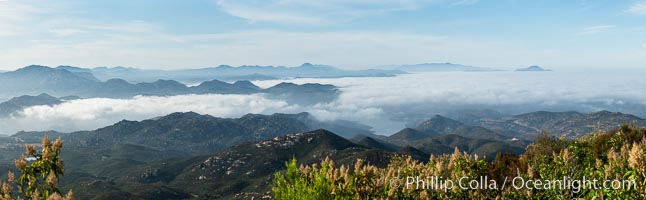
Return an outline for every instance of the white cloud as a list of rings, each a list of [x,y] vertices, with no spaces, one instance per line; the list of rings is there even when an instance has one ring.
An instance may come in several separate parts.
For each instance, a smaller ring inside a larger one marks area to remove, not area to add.
[[[254,0],[217,0],[216,2],[219,8],[228,14],[252,21],[262,21],[289,24],[323,25],[341,21],[346,21],[371,16],[384,14],[392,12],[416,10],[434,3],[447,3],[452,6],[459,5],[470,5],[476,3],[478,0],[264,0],[260,1]]]
[[[88,32],[83,30],[77,29],[66,28],[63,28],[59,29],[50,29],[49,32],[57,36],[62,37],[73,36],[85,33],[87,33]]]
[[[583,28],[581,31],[576,34],[577,35],[581,36],[586,35],[592,35],[606,32],[610,31],[616,27],[613,25],[598,25],[596,26],[591,26]]]
[[[277,112],[298,112],[298,106],[290,105],[283,101],[273,100],[268,99],[261,95],[224,95],[213,94],[209,95],[185,95],[165,97],[154,97],[138,96],[131,99],[112,99],[98,98],[75,100],[52,106],[37,106],[29,107],[8,119],[0,119],[0,133],[12,134],[19,130],[54,130],[63,131],[90,130],[109,125],[123,119],[134,120],[141,120],[169,114],[173,112],[185,112],[194,111],[221,117],[237,117],[249,113],[264,113],[269,114]]]
[[[646,1],[638,1],[630,6],[629,8],[625,10],[625,12],[636,15],[646,15]]]
[[[51,19],[53,14],[67,13],[71,11],[67,7],[70,2],[64,1],[58,1],[55,3],[48,3],[36,0],[5,0],[0,2],[0,37],[7,36],[23,36],[40,32],[33,30],[46,30],[49,28],[42,25]]]
[[[5,36],[10,36],[19,34],[23,29],[20,23],[23,23],[33,16],[36,13],[40,12],[41,8],[26,4],[19,1],[10,1],[6,0],[4,1],[0,1],[0,37]]]
[[[320,105],[312,112],[320,118],[323,113],[326,118],[341,118],[361,121],[376,128],[381,133],[392,133],[401,128],[406,120],[428,117],[434,114],[457,108],[491,108],[505,112],[518,113],[545,110],[563,111],[576,110],[586,112],[602,110],[606,109],[646,116],[646,95],[640,92],[642,86],[646,84],[640,74],[644,73],[644,69],[633,71],[611,70],[597,71],[593,70],[559,71],[544,73],[496,72],[446,72],[404,75],[396,77],[372,78],[310,79],[298,79],[291,81],[296,83],[319,82],[341,86],[343,92],[337,101],[330,104]],[[267,87],[275,84],[279,81],[257,81],[256,84]]]
[[[461,6],[472,5],[478,2],[480,0],[459,0],[457,1],[456,1],[452,3],[451,2],[451,6]]]
[[[125,35],[132,35],[130,36],[141,34],[145,35],[152,34],[160,34],[162,31],[161,27],[145,21],[139,20],[133,20],[120,22],[106,23],[98,23],[92,20],[63,18],[58,18],[52,19],[45,20],[42,24],[43,27],[49,27],[49,32],[57,36],[73,36],[81,34],[92,33],[93,38],[108,37],[120,34]],[[46,39],[48,37],[41,37]]]
[[[23,20],[29,17],[29,15],[34,13],[40,11],[41,9],[32,5],[24,4],[19,1],[11,0],[13,1],[4,0],[6,1],[0,1],[0,21],[17,20]]]

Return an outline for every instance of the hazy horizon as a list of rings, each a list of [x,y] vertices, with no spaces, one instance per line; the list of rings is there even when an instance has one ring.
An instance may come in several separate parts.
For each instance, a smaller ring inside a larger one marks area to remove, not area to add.
[[[388,70],[389,69],[397,69],[397,66],[425,64],[441,64],[446,63],[469,66],[487,68],[494,70],[511,71],[532,66],[538,66],[548,70],[557,71],[569,71],[567,72],[584,71],[589,69],[598,70],[638,70],[644,68],[638,67],[614,66],[579,67],[573,67],[563,66],[559,67],[547,66],[536,64],[532,64],[525,66],[509,66],[505,67],[485,66],[476,64],[442,61],[436,62],[406,63],[393,63],[371,66],[367,66],[343,67],[321,63],[302,62],[301,64],[293,65],[256,65],[244,64],[240,65],[218,64],[199,66],[190,66],[179,68],[158,68],[152,67],[146,68],[142,68],[135,66],[122,65],[106,66],[84,66],[61,64],[53,65],[35,64],[31,64],[23,66],[0,69],[0,72],[15,71],[15,70],[30,66],[43,66],[53,68],[61,66],[68,66],[88,69],[103,68],[103,67],[110,68],[124,67],[145,70],[153,70],[172,71],[192,69],[200,69],[217,67],[222,66],[240,67],[245,66],[257,66],[280,67],[297,67],[307,63],[317,65],[322,65],[331,66],[339,69],[346,70],[382,69]]]
[[[315,1],[253,1],[209,0],[187,1],[98,1],[65,0],[47,4],[37,0],[1,0],[0,5],[0,61],[0,70],[11,70],[32,64],[52,66],[67,65],[91,68],[101,66],[125,66],[146,69],[176,69],[197,68],[225,64],[234,66],[249,65],[297,66],[304,62],[323,64],[350,69],[361,69],[384,65],[448,62],[485,67],[508,69],[538,65],[553,69],[578,68],[643,68],[646,61],[646,27],[643,22],[646,17],[646,2],[642,0],[622,1],[547,1],[533,2],[458,0],[364,1],[339,1],[335,0]]]

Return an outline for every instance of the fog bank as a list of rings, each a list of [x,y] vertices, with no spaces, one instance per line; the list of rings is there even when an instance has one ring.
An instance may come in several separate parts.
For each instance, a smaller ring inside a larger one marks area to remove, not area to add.
[[[100,98],[76,100],[53,106],[36,106],[27,108],[9,118],[0,119],[0,134],[12,134],[20,130],[56,130],[60,131],[91,130],[112,124],[122,119],[141,120],[164,115],[174,112],[186,112],[190,111],[221,117],[239,117],[248,113],[272,114],[277,112],[286,113],[309,112],[321,120],[331,120],[340,119],[356,121],[372,126],[378,134],[390,134],[404,127],[437,114],[441,114],[462,109],[493,109],[510,114],[517,114],[541,110],[552,111],[570,111],[589,112],[603,110],[617,111],[636,115],[642,117],[646,117],[646,80],[642,77],[646,70],[629,71],[596,71],[574,72],[563,71],[543,72],[441,72],[418,74],[410,74],[392,77],[321,79],[295,79],[286,81],[300,84],[307,83],[318,83],[333,84],[339,86],[342,92],[338,99],[329,103],[306,106],[292,105],[284,101],[267,98],[262,94],[246,95],[185,95],[165,97],[138,96],[131,99],[110,99]],[[262,87],[268,87],[287,80],[255,81],[254,83]]]

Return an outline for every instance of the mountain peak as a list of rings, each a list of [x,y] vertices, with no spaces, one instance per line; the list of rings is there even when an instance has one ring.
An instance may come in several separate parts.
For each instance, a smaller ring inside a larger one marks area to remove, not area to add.
[[[228,65],[220,65],[214,68],[226,69],[230,69],[235,67]]]
[[[190,112],[176,112],[172,113],[160,118],[160,119],[164,120],[168,120],[187,119],[203,119],[211,117],[208,115],[202,115],[192,111],[188,111]]]
[[[47,66],[37,65],[30,65],[16,70],[16,72],[25,72],[42,71],[50,71],[55,70],[52,68]]]
[[[157,86],[164,87],[173,88],[184,88],[187,86],[174,80],[168,80],[160,79],[156,81],[149,84],[151,84]],[[143,83],[139,83],[140,86]]]
[[[112,78],[114,79],[110,79],[104,82],[107,84],[112,85],[127,85],[131,84],[129,83],[125,80],[117,78]]]
[[[453,130],[458,128],[464,126],[463,124],[455,120],[439,115],[435,115],[430,119],[421,123],[416,129],[424,132],[428,132],[429,131],[441,133],[442,132],[446,132],[449,130]]]
[[[616,118],[614,119],[620,118],[638,120],[643,120],[643,119],[634,115],[622,113],[623,112],[612,112],[605,110],[601,110],[603,111],[593,112],[588,114],[588,116],[593,117],[601,117]],[[609,121],[611,119],[609,119],[605,121]]]
[[[215,79],[212,80],[208,81],[201,82],[199,86],[218,85],[224,85],[228,84],[228,83]]]
[[[334,66],[324,65],[308,63],[304,63],[298,67],[305,69],[316,69],[331,70],[335,70],[338,68],[332,67]]]
[[[592,115],[605,115],[612,114],[614,113],[606,110],[602,110],[600,111],[589,113]],[[623,113],[617,112],[615,113],[617,114],[621,114]]]
[[[78,67],[71,66],[67,65],[60,65],[62,66],[58,66],[54,69],[61,69],[66,70],[72,72],[91,72],[91,70],[89,69]]]
[[[56,99],[56,98],[46,93],[42,93],[38,95],[35,97],[43,98]]]
[[[234,81],[233,85],[239,87],[251,89],[260,89],[260,88],[251,82],[247,80],[240,80],[235,82]]]
[[[53,105],[62,103],[62,101],[46,93],[42,93],[41,95],[35,96],[24,95],[17,97],[12,98],[8,101],[0,103],[0,117],[3,116],[9,115],[24,108],[32,106],[43,105]]]
[[[389,137],[389,138],[399,140],[408,141],[415,140],[427,137],[431,136],[430,135],[426,133],[424,133],[415,129],[409,128],[405,128],[390,136]]]
[[[429,121],[438,122],[448,123],[452,123],[461,124],[461,123],[457,121],[441,115],[437,114],[433,116]]]
[[[539,66],[535,65],[531,66],[528,66],[530,67],[517,69],[514,71],[550,71],[552,70],[547,70]]]
[[[24,95],[17,97],[12,98],[9,102],[16,102],[21,101],[19,102],[26,101],[58,101],[58,99],[45,93],[43,93],[36,96]]]
[[[298,86],[297,84],[288,82],[282,82],[272,87],[273,88],[286,88]]]
[[[361,147],[361,146],[350,141],[327,130],[323,129],[317,129],[317,130],[300,133],[287,134],[285,135],[275,137],[271,140],[267,140],[255,143],[254,146],[261,148],[275,147],[284,148],[291,148],[298,145],[304,145],[309,146],[314,145],[326,149],[343,150],[352,147]],[[239,146],[245,146],[244,144]]]

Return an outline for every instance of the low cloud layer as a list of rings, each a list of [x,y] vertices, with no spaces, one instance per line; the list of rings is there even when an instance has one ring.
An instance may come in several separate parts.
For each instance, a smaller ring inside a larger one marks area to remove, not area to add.
[[[297,106],[293,106],[283,101],[273,100],[268,99],[261,95],[227,95],[212,94],[208,95],[185,95],[165,97],[157,97],[137,96],[131,99],[114,99],[98,98],[75,100],[52,106],[37,106],[29,107],[7,119],[0,119],[0,134],[12,134],[20,130],[54,130],[61,131],[90,130],[109,125],[123,119],[134,120],[141,120],[169,114],[175,112],[186,112],[193,111],[220,117],[237,117],[249,113],[297,112],[301,109]]]
[[[589,112],[603,110],[617,111],[646,117],[646,93],[642,92],[646,85],[646,81],[641,76],[643,70],[628,71],[615,70],[611,71],[588,71],[570,72],[564,71],[542,72],[448,72],[404,75],[395,77],[322,79],[296,79],[288,81],[301,84],[315,82],[333,84],[341,87],[342,92],[338,99],[333,102],[304,107],[290,104],[284,101],[269,99],[262,95],[186,95],[166,97],[147,97],[139,96],[132,99],[89,99],[69,101],[55,106],[36,106],[27,108],[11,118],[0,119],[1,134],[12,134],[19,130],[56,130],[61,131],[90,130],[112,124],[122,119],[141,120],[178,112],[193,111],[218,117],[239,117],[247,113],[271,114],[276,112],[287,113],[309,112],[321,120],[329,120],[342,119],[356,121],[372,126],[379,134],[390,134],[409,124],[425,119],[435,114],[441,114],[455,110],[489,108],[511,114],[516,114],[540,110]],[[260,81],[254,82],[263,87],[269,87],[281,81]]]
[[[646,102],[646,94],[640,91],[646,86],[646,80],[640,77],[644,70],[625,71],[621,70],[612,70],[600,71],[596,70],[586,71],[578,70],[579,72],[558,71],[552,72],[442,72],[422,74],[412,74],[395,77],[371,78],[312,79],[298,79],[290,81],[296,83],[319,82],[327,84],[332,84],[342,87],[343,93],[337,103],[342,104],[360,104],[364,106],[395,106],[419,104],[469,105],[492,105],[490,106],[531,104],[542,105],[548,105],[566,103],[577,103],[595,101],[607,101],[634,100],[640,103]],[[267,87],[281,81],[259,81],[254,82],[262,87]]]
[[[576,71],[530,72],[449,72],[405,75],[396,77],[370,78],[314,79],[302,79],[292,80],[296,83],[319,82],[341,86],[343,92],[337,101],[325,106],[336,109],[351,108],[355,110],[379,110],[381,117],[369,116],[364,117],[378,118],[382,121],[409,123],[425,119],[434,115],[465,109],[493,109],[510,114],[517,114],[542,110],[553,111],[569,111],[590,112],[606,110],[628,113],[646,118],[646,95],[641,88],[646,88],[646,81],[641,77],[645,70],[621,70],[578,70]],[[403,127],[393,127],[369,120],[364,121],[380,130],[390,133]],[[260,81],[255,83],[264,87],[272,85],[277,81]],[[336,113],[326,113],[330,119]],[[362,121],[361,117],[354,119]]]

